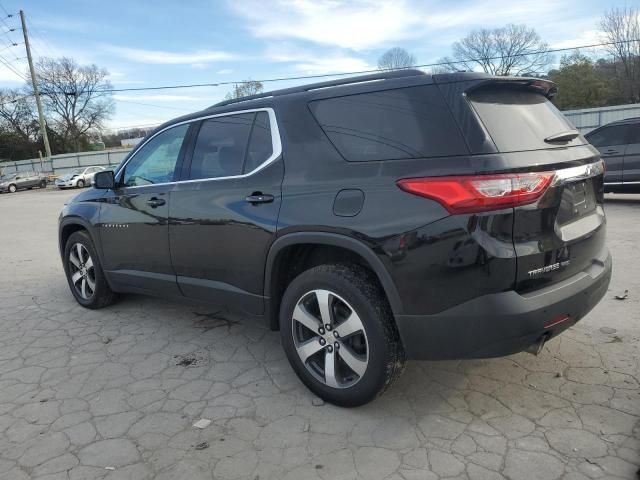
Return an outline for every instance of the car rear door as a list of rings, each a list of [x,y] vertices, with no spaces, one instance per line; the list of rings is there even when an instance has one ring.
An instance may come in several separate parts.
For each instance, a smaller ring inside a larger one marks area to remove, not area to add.
[[[626,185],[635,186],[640,189],[640,123],[628,124],[628,144],[625,151],[623,182]]]
[[[168,236],[169,193],[173,187],[184,155],[189,124],[181,124],[161,131],[136,150],[119,171],[116,178],[117,188],[108,191],[102,200],[99,223],[99,230],[103,255],[103,265],[116,289],[172,295],[180,295],[170,257]]]
[[[625,153],[627,148],[628,138],[628,125],[610,125],[598,129],[586,135],[587,140],[598,149],[606,165],[606,172],[604,180],[605,185],[620,185],[623,181]]]
[[[237,114],[226,114],[205,119],[200,123],[193,151],[186,156],[183,180],[170,194],[169,231],[171,255],[179,286],[186,297],[235,306],[255,314],[263,313],[263,286],[265,262],[269,247],[274,239],[281,200],[281,185],[284,173],[279,135],[274,112],[270,109],[260,109]]]

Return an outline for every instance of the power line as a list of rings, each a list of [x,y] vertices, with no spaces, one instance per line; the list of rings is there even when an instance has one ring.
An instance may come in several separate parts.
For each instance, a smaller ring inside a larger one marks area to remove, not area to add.
[[[37,37],[39,42],[44,49],[46,54],[51,57],[55,57],[56,56],[46,40],[40,30],[35,28],[32,23],[30,19],[25,17],[27,24],[29,30]],[[33,50],[33,44],[32,47]],[[39,55],[42,56],[44,55]]]
[[[244,83],[244,81],[223,81],[225,82],[174,85],[145,87],[117,88],[103,89],[98,90],[105,93],[145,91],[166,90],[187,88],[214,87],[238,84]],[[505,56],[508,58],[524,57],[539,54],[550,53],[557,53],[581,49],[586,49],[626,43],[640,42],[640,39],[633,39],[611,42],[604,42],[593,44],[544,50],[533,51]],[[341,76],[355,75],[379,72],[381,70],[375,69],[364,70],[322,74],[267,78],[254,81],[264,83],[323,78]],[[421,68],[452,65],[467,63],[475,61],[498,60],[506,57],[503,56],[496,56],[480,59],[475,58],[458,61],[452,60],[413,65],[406,68]]]
[[[11,62],[7,61],[1,54],[0,56],[0,63],[4,64],[6,67],[22,79],[26,81],[27,81],[27,78],[13,67],[11,64],[13,61]]]
[[[148,91],[159,90],[189,88],[225,86],[244,83],[244,81],[223,81],[225,82],[193,84],[171,85],[167,86],[120,88],[105,89],[100,91],[107,92]],[[333,73],[272,78],[253,80],[262,83],[321,78],[364,74],[371,73],[376,73],[380,71],[379,69],[365,70]],[[510,58],[525,57],[538,54],[551,53],[558,53],[572,50],[593,48],[623,43],[640,42],[640,39],[634,39],[611,42],[604,42],[596,44],[578,46],[535,51],[511,55],[505,57]],[[506,56],[494,56],[481,59],[470,59],[457,61],[453,60],[443,61],[432,63],[412,65],[405,68],[421,68],[452,65],[490,60],[499,60]]]
[[[166,109],[178,110],[180,111],[191,112],[192,110],[193,109],[188,109],[182,108],[163,105],[159,105],[139,102],[127,100],[123,100],[114,98],[113,100],[116,102],[121,103],[126,103],[139,105],[159,108]]]
[[[14,17],[13,16],[13,15],[8,13],[8,12],[2,4],[0,2],[0,9],[4,12],[7,17],[8,18]]]

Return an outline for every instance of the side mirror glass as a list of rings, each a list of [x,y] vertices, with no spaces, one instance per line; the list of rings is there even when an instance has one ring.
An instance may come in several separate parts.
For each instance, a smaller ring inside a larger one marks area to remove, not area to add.
[[[115,186],[115,179],[114,172],[109,170],[110,171],[101,171],[96,173],[93,180],[93,184],[94,188],[101,189],[113,189]]]

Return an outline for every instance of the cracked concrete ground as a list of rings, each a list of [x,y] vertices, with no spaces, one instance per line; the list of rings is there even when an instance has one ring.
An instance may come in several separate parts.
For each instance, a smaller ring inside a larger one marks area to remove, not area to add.
[[[278,336],[253,319],[237,318],[216,309],[129,295],[114,306],[100,311],[87,311],[75,304],[64,279],[56,246],[56,222],[60,207],[74,192],[45,191],[0,196],[0,479],[294,479],[544,479],[635,478],[640,462],[640,221],[640,196],[608,196],[609,244],[614,256],[614,275],[609,293],[587,318],[548,345],[538,358],[524,353],[501,359],[449,362],[410,362],[401,380],[379,400],[359,409],[342,409],[317,402],[295,377],[280,348]],[[210,426],[199,430],[191,425],[202,417],[213,420]],[[612,299],[628,288],[628,300]]]

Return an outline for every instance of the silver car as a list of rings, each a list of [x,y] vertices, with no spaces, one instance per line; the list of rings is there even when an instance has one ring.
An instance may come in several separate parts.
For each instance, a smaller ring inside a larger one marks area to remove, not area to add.
[[[90,185],[96,172],[103,171],[105,168],[98,166],[89,166],[87,167],[80,167],[73,170],[72,171],[61,176],[56,179],[55,184],[59,189],[68,188],[83,188]]]
[[[27,171],[25,172],[21,172],[10,174],[0,177],[0,192],[6,192],[13,193],[20,189],[30,189],[35,187],[46,188],[47,184],[47,178],[45,175],[32,171]]]

